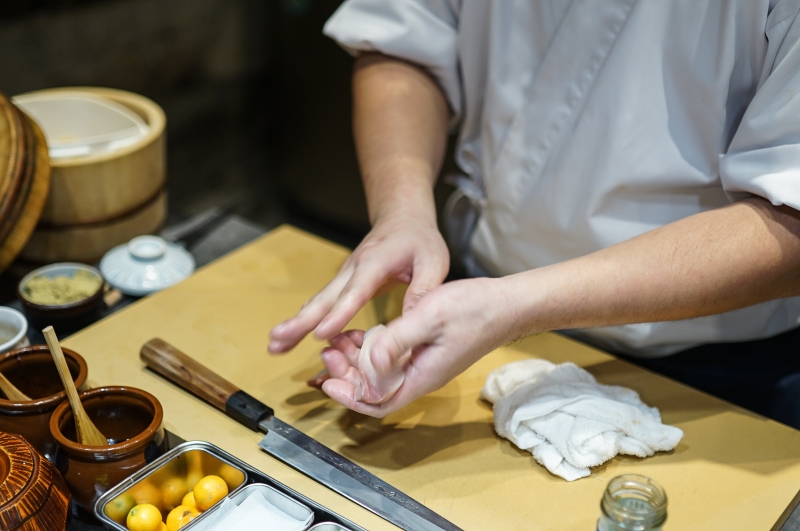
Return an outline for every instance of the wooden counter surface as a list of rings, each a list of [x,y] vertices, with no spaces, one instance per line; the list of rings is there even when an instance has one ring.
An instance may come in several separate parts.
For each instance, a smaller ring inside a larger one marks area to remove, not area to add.
[[[441,390],[384,419],[373,419],[347,411],[304,383],[323,367],[318,355],[323,344],[307,337],[292,353],[277,357],[266,354],[269,328],[288,317],[333,277],[348,254],[345,249],[290,227],[280,227],[251,244],[207,266],[181,284],[143,300],[69,338],[64,344],[82,354],[88,362],[90,384],[130,385],[150,391],[164,404],[165,427],[187,440],[205,440],[219,446],[271,476],[370,530],[398,529],[258,450],[261,434],[251,431],[145,368],[139,360],[140,346],[152,337],[163,338],[276,410],[275,415],[328,445],[467,530],[593,530],[599,513],[599,501],[609,479],[623,473],[640,473],[660,481],[669,495],[668,531],[770,530],[800,489],[800,433],[555,334],[541,334],[493,352]],[[500,365],[533,356],[557,362],[572,361],[588,369],[601,383],[623,385],[637,390],[645,402],[660,409],[665,422],[682,428],[686,436],[675,450],[646,459],[619,457],[595,469],[590,477],[569,483],[548,473],[527,454],[494,434],[491,408],[478,397],[487,374]],[[366,329],[376,323],[380,304],[371,304],[354,319],[352,326]]]

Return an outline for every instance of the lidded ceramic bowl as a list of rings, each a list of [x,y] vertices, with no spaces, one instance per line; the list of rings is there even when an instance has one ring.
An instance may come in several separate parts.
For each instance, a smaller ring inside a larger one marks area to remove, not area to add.
[[[100,269],[105,279],[111,286],[128,295],[137,296],[144,296],[171,286],[189,277],[195,269],[195,261],[192,255],[180,246],[170,243],[159,237],[147,235],[134,238],[128,243],[116,247],[108,252],[100,262]]]
[[[65,531],[70,498],[69,493],[62,477],[46,459],[33,449],[25,439],[18,435],[0,432],[0,529],[7,531]]]

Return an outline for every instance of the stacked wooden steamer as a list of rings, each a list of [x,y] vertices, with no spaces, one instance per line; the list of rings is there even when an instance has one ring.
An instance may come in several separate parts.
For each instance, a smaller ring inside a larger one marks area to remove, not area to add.
[[[36,124],[10,102],[4,95],[0,94],[0,272],[4,271],[19,254],[31,235],[42,213],[50,185],[50,169],[47,146],[43,134]]]
[[[148,134],[136,143],[112,152],[61,159],[51,161],[52,175],[51,189],[39,223],[20,255],[26,266],[65,261],[92,263],[100,259],[108,250],[139,235],[157,233],[166,220],[165,117],[161,108],[151,100],[129,92],[105,88],[79,87],[39,91],[35,94],[62,92],[87,93],[109,99],[128,108],[141,117],[149,128]]]
[[[4,531],[65,531],[70,498],[65,482],[57,470],[21,436],[0,432],[0,528]]]

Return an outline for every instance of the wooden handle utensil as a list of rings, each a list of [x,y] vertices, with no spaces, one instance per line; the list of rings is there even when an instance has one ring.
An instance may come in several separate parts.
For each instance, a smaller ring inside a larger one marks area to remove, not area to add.
[[[231,396],[240,391],[237,387],[195,360],[161,339],[155,338],[144,344],[140,352],[140,357],[145,364],[153,370],[203,399],[220,410],[226,411],[226,405]]]
[[[23,393],[18,389],[0,372],[0,389],[6,396],[10,401],[14,401],[18,402],[25,401],[29,401],[32,399]]]
[[[77,431],[78,441],[82,444],[90,446],[108,446],[107,438],[101,433],[91,421],[83,407],[56,335],[52,326],[48,326],[42,332],[48,345],[66,392],[67,398],[72,409]]]

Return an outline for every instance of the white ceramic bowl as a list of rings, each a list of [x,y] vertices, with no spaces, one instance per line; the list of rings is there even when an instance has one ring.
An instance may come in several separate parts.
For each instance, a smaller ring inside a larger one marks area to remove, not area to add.
[[[171,286],[189,277],[195,269],[195,262],[193,256],[180,246],[169,243],[157,236],[139,236],[127,243],[116,247],[108,252],[100,262],[100,271],[109,284],[123,293],[134,296],[143,296]]]
[[[29,345],[27,337],[28,324],[23,314],[18,311],[8,307],[0,306],[0,342],[0,353]]]

